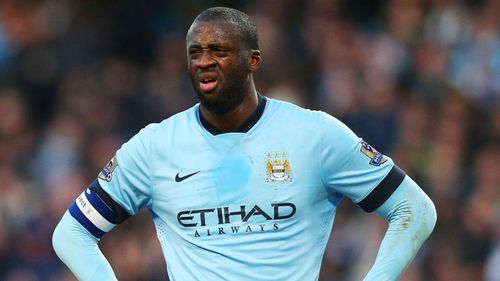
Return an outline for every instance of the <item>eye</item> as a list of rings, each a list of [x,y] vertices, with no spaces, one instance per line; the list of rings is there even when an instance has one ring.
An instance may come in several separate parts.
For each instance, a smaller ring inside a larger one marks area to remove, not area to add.
[[[228,55],[227,51],[218,51],[214,53],[219,57],[226,57]]]
[[[226,57],[228,55],[228,51],[226,49],[220,48],[214,48],[213,52],[216,56],[221,57]]]
[[[188,52],[189,56],[194,59],[194,58],[198,57],[201,53],[201,50],[200,49],[192,48],[193,49],[189,49]]]

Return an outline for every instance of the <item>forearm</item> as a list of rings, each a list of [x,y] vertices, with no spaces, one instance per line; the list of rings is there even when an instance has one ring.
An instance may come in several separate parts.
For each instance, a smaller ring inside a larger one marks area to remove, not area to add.
[[[389,225],[380,247],[374,264],[364,281],[386,281],[398,280],[415,256],[423,243],[428,237],[432,231],[436,222],[436,213],[435,208],[432,202],[428,197],[413,180],[412,181],[407,175],[401,184],[386,202],[377,209],[376,213],[384,217],[389,221]]]
[[[117,280],[109,263],[105,258],[97,245],[98,240],[88,232],[67,212],[66,212],[56,228],[52,238],[54,250],[58,256],[68,267],[80,281],[90,280],[94,281],[99,280]]]

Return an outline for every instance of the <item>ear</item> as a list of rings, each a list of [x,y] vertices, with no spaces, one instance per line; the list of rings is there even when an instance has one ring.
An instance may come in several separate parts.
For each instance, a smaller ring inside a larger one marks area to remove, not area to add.
[[[254,72],[255,71],[260,67],[261,61],[261,57],[260,50],[255,50],[251,49],[250,51],[249,49],[248,64],[250,71]]]

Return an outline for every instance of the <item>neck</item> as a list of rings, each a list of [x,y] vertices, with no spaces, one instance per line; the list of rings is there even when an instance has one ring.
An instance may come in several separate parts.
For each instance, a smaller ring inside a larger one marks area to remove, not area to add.
[[[200,106],[200,112],[205,120],[213,126],[222,132],[230,132],[235,131],[241,127],[248,118],[254,113],[257,108],[258,104],[258,96],[256,91],[254,87],[251,92],[250,90],[241,103],[227,112],[220,115],[208,110],[202,106]]]

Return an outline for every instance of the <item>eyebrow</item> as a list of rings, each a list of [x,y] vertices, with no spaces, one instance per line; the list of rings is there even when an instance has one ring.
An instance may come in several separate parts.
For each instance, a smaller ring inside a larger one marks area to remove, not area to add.
[[[219,49],[217,48],[229,49],[231,48],[231,44],[223,43],[208,43],[207,46],[210,49]],[[187,47],[189,48],[187,49],[196,48],[200,48],[201,46],[201,44],[197,42],[193,42],[195,43],[190,43]]]

